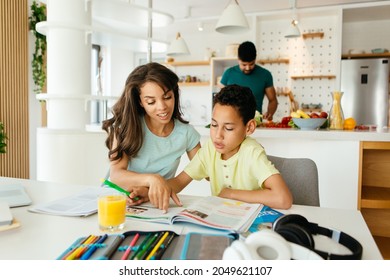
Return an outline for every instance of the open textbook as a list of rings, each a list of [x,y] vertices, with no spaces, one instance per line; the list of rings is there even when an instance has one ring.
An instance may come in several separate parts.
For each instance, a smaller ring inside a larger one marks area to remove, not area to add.
[[[252,204],[234,200],[226,199],[214,196],[210,196],[198,198],[179,196],[184,206],[182,207],[171,205],[167,213],[163,214],[161,210],[157,209],[148,203],[137,206],[128,206],[126,215],[128,219],[144,220],[145,221],[169,224],[181,222],[191,223],[210,228],[232,232],[246,232],[263,206],[262,204]]]
[[[113,190],[108,188],[100,187],[90,187],[73,195],[69,196],[56,200],[35,205],[28,209],[29,212],[48,214],[63,216],[88,216],[92,214],[97,213],[97,199],[99,195]]]

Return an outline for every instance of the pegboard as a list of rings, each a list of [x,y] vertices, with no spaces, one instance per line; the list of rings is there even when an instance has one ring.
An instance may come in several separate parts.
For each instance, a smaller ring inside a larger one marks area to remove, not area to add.
[[[291,79],[291,76],[317,76],[330,75],[335,76],[340,72],[336,68],[340,59],[336,56],[338,48],[336,20],[329,20],[329,17],[325,18],[317,17],[315,18],[308,18],[300,20],[299,26],[301,34],[308,33],[324,33],[323,37],[305,38],[304,40],[303,36],[296,38],[285,38],[284,36],[290,20],[258,20],[258,33],[256,45],[258,52],[258,59],[265,60],[288,59],[289,63],[275,63],[261,65],[272,73],[274,81],[274,85],[277,92],[281,92],[291,90],[295,99],[301,108],[301,103],[310,104],[321,104],[323,111],[330,111],[332,101],[331,92],[337,89],[336,79],[319,78]],[[274,121],[280,121],[282,117],[286,116],[290,114],[290,102],[288,96],[282,95],[278,95],[278,109],[274,116]],[[263,106],[263,110],[265,113],[268,103],[266,97]]]

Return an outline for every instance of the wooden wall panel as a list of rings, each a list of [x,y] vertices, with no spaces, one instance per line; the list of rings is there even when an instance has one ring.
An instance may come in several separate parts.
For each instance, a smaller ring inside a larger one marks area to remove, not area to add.
[[[29,131],[28,108],[28,28],[28,0],[1,0],[0,3],[0,119],[4,124],[6,133],[8,137],[6,154],[0,154],[0,176],[22,178],[29,178]]]

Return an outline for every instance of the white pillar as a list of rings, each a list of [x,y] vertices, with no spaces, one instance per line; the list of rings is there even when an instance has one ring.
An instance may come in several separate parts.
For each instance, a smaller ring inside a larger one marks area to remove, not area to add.
[[[91,2],[83,0],[47,0],[47,59],[47,93],[51,95],[58,95],[59,98],[53,98],[48,101],[48,128],[59,129],[80,129],[84,130],[88,120],[88,115],[85,108],[85,95],[91,94],[91,42],[89,32],[87,28],[91,26]]]
[[[47,0],[47,21],[44,26],[47,42],[47,118],[48,128],[37,128],[37,180],[79,184],[89,184],[100,185],[100,178],[104,177],[108,169],[107,150],[104,145],[105,133],[88,133],[85,128],[89,121],[86,106],[86,97],[91,94],[91,53],[92,49],[90,32],[91,24],[91,1],[85,0]]]

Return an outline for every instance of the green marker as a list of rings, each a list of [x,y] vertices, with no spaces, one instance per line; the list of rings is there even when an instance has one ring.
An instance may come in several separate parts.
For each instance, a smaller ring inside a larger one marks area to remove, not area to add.
[[[111,182],[106,179],[104,181],[102,178],[102,182],[106,185],[114,189],[116,189],[116,190],[125,194],[128,196],[132,193],[128,191]],[[139,197],[136,197],[132,199],[135,201],[139,200]]]

